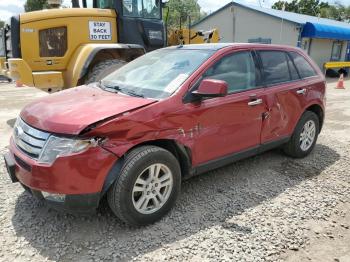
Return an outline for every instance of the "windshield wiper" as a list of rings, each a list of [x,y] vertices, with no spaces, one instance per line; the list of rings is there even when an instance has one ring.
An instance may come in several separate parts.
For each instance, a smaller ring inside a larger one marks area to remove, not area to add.
[[[144,98],[144,95],[142,94],[140,94],[130,90],[126,91],[126,94],[136,97],[139,97]]]
[[[99,87],[105,90],[115,92],[120,92],[131,96],[144,98],[144,95],[140,94],[128,89],[123,88],[115,84],[113,85],[114,84],[109,85],[103,84],[102,83],[101,79],[98,83],[99,83]]]
[[[106,89],[104,90],[108,89],[108,91],[112,91],[116,92],[121,91],[121,87],[117,85],[110,85],[102,84],[102,83],[101,79],[98,83],[98,84],[101,89]]]

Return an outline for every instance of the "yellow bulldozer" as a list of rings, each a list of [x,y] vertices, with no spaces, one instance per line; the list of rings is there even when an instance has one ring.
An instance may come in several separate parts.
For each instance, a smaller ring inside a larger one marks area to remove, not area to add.
[[[73,1],[73,8],[54,9],[30,12],[11,17],[10,21],[5,26],[0,33],[0,74],[8,76],[14,80],[28,86],[33,86],[48,92],[53,92],[80,85],[98,81],[124,64],[150,51],[170,45],[212,42],[219,42],[218,30],[213,30],[206,32],[198,32],[188,29],[173,30],[168,34],[162,18],[163,4],[161,0],[79,0]]]

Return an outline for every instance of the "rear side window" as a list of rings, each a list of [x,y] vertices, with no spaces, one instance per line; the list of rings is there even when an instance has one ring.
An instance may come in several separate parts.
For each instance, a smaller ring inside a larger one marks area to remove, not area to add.
[[[295,52],[291,52],[288,54],[290,54],[299,73],[301,78],[305,78],[310,77],[318,75],[317,74],[313,68],[305,58],[299,54]]]
[[[226,81],[229,87],[228,89],[228,93],[243,91],[256,88],[258,80],[257,79],[257,75],[255,63],[253,58],[251,52],[239,52],[224,57],[216,63],[204,73],[203,78],[208,78]]]
[[[270,85],[280,83],[287,82],[291,80],[291,78],[287,61],[287,57],[285,53],[286,52],[276,51],[260,51],[259,53],[260,55],[263,67],[264,78],[265,84]]]

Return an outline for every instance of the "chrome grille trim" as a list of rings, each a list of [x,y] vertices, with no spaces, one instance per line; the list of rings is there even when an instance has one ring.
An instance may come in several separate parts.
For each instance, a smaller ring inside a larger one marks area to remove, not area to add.
[[[21,126],[21,127],[25,133],[36,139],[46,141],[50,134],[39,130],[32,127],[28,125],[21,119],[19,121],[19,126]]]
[[[17,146],[18,146],[27,153],[30,153],[30,156],[35,155],[39,156],[39,155],[41,152],[41,148],[37,148],[33,147],[32,146],[27,144],[23,141],[20,139],[19,138],[16,142]]]
[[[50,133],[44,132],[40,130],[34,128],[25,123],[21,118],[18,118],[14,127],[14,131],[13,136],[16,146],[24,153],[28,156],[34,159],[38,159],[46,143],[46,142],[50,135]]]
[[[43,147],[45,144],[46,140],[42,140],[41,138],[34,137],[30,135],[25,132],[23,132],[23,137],[20,139],[27,143],[34,146],[34,147],[43,148]]]

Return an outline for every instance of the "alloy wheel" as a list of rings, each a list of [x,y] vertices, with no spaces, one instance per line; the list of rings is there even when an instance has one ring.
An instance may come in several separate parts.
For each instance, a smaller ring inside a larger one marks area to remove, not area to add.
[[[166,203],[169,198],[172,191],[173,185],[173,175],[169,168],[165,165],[160,163],[156,163],[158,164],[153,164],[143,170],[136,180],[132,192],[132,198],[133,204],[135,208],[139,213],[146,214],[151,214],[157,211]]]
[[[305,151],[309,150],[311,146],[312,146],[316,136],[316,126],[314,121],[312,120],[310,120],[305,123],[301,133],[300,136],[300,146],[301,150]]]

